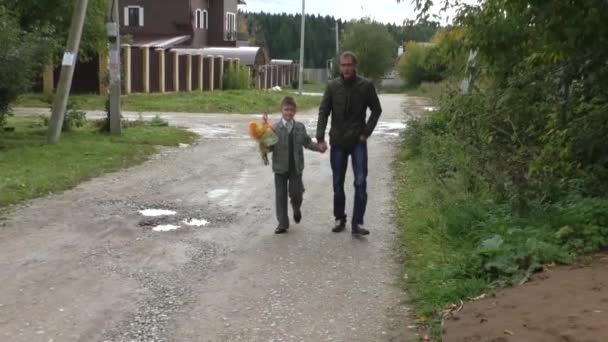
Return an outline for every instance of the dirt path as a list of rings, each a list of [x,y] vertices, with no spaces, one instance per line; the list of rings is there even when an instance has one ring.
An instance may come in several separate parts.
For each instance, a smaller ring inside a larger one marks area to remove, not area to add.
[[[87,182],[70,191],[49,196],[12,209],[0,223],[0,340],[15,341],[408,341],[413,333],[406,331],[407,309],[403,303],[404,295],[397,286],[399,267],[394,254],[396,228],[392,219],[390,164],[399,142],[398,134],[403,128],[403,97],[388,95],[381,98],[385,112],[370,145],[369,208],[365,223],[373,232],[368,239],[353,239],[349,233],[332,234],[330,169],[327,155],[308,153],[305,175],[306,192],[302,223],[283,236],[274,236],[273,190],[271,170],[261,164],[253,144],[245,134],[250,116],[172,114],[167,116],[171,123],[187,126],[203,136],[194,146],[180,149],[167,149],[142,165]],[[175,211],[176,215],[157,218],[147,218],[138,213],[142,209],[166,209]],[[182,227],[176,231],[156,232],[149,228],[158,224],[171,224]],[[313,111],[299,114],[311,131],[316,125]],[[191,219],[208,220],[204,227],[187,227],[182,221]],[[407,98],[405,104],[418,111],[422,104]],[[347,182],[349,205],[352,198],[352,177],[350,173]]]
[[[595,342],[606,341],[608,337],[608,262],[608,256],[604,255],[588,267],[570,266],[551,269],[538,275],[530,282],[520,287],[500,290],[496,296],[472,303],[466,303],[463,310],[447,321],[444,342],[469,342],[486,341],[503,342],[520,341],[551,342],[555,341],[586,342]]]

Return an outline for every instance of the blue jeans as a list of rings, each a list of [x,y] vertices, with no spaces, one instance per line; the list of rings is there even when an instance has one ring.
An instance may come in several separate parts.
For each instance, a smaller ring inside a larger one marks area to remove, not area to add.
[[[361,142],[353,147],[347,148],[331,146],[330,157],[333,176],[334,204],[334,215],[336,220],[346,220],[344,183],[346,173],[348,166],[348,157],[351,157],[354,176],[355,197],[353,211],[352,222],[352,226],[361,225],[364,223],[364,218],[367,202],[366,180],[368,172],[368,155],[366,142]]]

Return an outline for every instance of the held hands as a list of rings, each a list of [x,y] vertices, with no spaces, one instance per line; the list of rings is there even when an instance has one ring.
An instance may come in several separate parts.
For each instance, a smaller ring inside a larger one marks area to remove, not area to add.
[[[317,151],[319,151],[321,153],[325,153],[327,151],[328,147],[326,143],[324,142],[319,142],[321,143],[317,143]]]

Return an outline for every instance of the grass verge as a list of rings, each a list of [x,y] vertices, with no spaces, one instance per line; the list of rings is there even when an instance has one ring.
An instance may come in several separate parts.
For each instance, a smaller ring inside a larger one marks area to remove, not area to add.
[[[446,80],[441,82],[436,83],[430,82],[424,82],[417,87],[413,88],[402,88],[402,92],[408,95],[413,96],[430,98],[435,103],[439,102],[441,96],[449,92],[450,88],[453,87],[454,82],[450,80]]]
[[[299,96],[287,91],[278,92],[250,90],[228,90],[226,91],[158,94],[131,94],[122,98],[123,110],[139,112],[180,112],[203,113],[259,113],[264,111],[277,112],[282,98],[287,95],[295,96],[300,111],[316,107],[320,104],[320,97],[314,96]],[[75,109],[84,110],[104,110],[106,97],[98,95],[74,95],[69,98]],[[40,94],[27,94],[20,97],[14,106],[19,107],[49,107],[52,103],[53,97],[48,95]]]
[[[131,166],[142,162],[155,152],[158,145],[172,146],[193,141],[194,134],[178,128],[141,126],[125,129],[122,136],[116,137],[98,132],[92,125],[64,133],[60,143],[56,145],[46,145],[46,129],[39,118],[23,118],[9,118],[8,125],[15,128],[15,132],[0,132],[0,203],[0,207],[7,206],[54,192],[71,188],[84,181],[102,174]]]
[[[395,201],[400,229],[400,242],[404,263],[405,285],[421,326],[430,331],[436,340],[440,340],[442,310],[483,293],[504,286],[515,286],[526,280],[533,273],[552,263],[569,263],[579,257],[608,246],[608,200],[604,198],[590,198],[573,193],[553,203],[533,204],[525,214],[516,214],[508,201],[498,197],[483,180],[473,172],[470,159],[463,150],[458,140],[449,133],[441,115],[438,111],[425,120],[410,123],[406,137],[394,165],[395,179],[397,183]]]
[[[439,310],[449,303],[456,303],[459,299],[477,294],[487,289],[488,283],[476,276],[466,277],[468,264],[467,257],[470,250],[476,248],[475,242],[449,236],[445,230],[447,217],[443,213],[444,207],[438,199],[446,195],[445,190],[440,188],[431,173],[431,165],[423,158],[414,154],[414,147],[406,143],[402,147],[394,164],[395,176],[397,183],[395,202],[397,208],[400,231],[400,243],[402,255],[405,262],[403,267],[404,285],[410,294],[410,300],[417,313],[417,323],[424,328],[428,328],[436,339],[440,334],[440,324]]]

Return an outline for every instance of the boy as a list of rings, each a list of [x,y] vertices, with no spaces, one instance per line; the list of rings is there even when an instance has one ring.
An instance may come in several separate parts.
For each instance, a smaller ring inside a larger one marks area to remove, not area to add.
[[[286,233],[289,228],[289,223],[287,203],[287,197],[289,193],[293,210],[293,217],[295,222],[299,223],[301,219],[301,206],[303,198],[304,188],[302,180],[302,175],[304,167],[304,161],[303,146],[307,149],[324,153],[325,151],[312,141],[306,130],[305,125],[294,120],[297,107],[295,100],[291,96],[286,96],[281,103],[281,107],[282,117],[280,121],[273,125],[273,129],[278,138],[278,142],[272,147],[272,167],[275,177],[276,213],[279,224],[275,230],[276,234]]]

